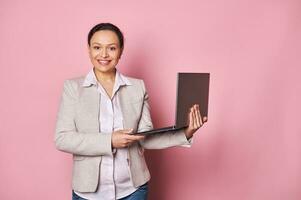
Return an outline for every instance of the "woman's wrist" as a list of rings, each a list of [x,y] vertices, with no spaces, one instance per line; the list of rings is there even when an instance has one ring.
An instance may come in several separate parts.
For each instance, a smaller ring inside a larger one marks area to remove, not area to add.
[[[192,132],[188,130],[188,128],[184,130],[185,135],[188,141],[193,135],[193,133]]]

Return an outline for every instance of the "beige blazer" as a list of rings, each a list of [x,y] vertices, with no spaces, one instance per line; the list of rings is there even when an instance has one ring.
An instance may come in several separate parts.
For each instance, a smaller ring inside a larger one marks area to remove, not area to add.
[[[101,134],[99,120],[99,107],[100,95],[95,85],[87,86],[83,86],[84,77],[80,77],[64,81],[64,88],[58,113],[55,136],[55,145],[58,150],[73,154],[72,189],[81,192],[95,192],[99,181],[100,165],[103,155],[112,155],[111,138],[112,134]],[[120,87],[120,93],[119,97],[124,120],[124,129],[134,128],[134,132],[148,130],[153,128],[148,101],[148,97],[143,80],[127,77],[132,84]],[[131,179],[135,188],[147,182],[150,178],[150,174],[144,158],[144,148],[149,149],[161,149],[179,145],[190,145],[183,131],[176,131],[178,132],[159,134],[148,137],[142,141],[132,144],[128,149],[128,162],[130,170]]]

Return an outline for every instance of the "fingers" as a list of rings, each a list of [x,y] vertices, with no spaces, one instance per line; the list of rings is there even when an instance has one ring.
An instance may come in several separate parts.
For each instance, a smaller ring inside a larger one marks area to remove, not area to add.
[[[189,117],[189,121],[188,126],[184,131],[187,138],[191,138],[194,133],[207,121],[207,117],[204,117],[202,118],[199,106],[197,103],[190,108]]]
[[[193,112],[191,107],[189,114],[189,127],[193,127]]]
[[[135,141],[141,140],[145,138],[145,136],[139,135],[128,135],[127,134],[126,139],[130,140]]]
[[[207,117],[204,117],[202,118],[199,106],[200,105],[196,104],[192,106],[190,110],[190,118],[189,125],[192,129],[196,129],[195,130],[199,128],[207,121]]]
[[[132,127],[131,129],[127,129],[121,130],[120,131],[124,133],[128,133],[128,134],[133,132],[133,131]]]
[[[115,148],[124,148],[128,147],[133,143],[139,140],[145,139],[143,138],[146,136],[138,135],[132,135],[133,129],[127,129],[123,130],[120,130],[113,132],[112,137],[112,146]]]
[[[191,110],[192,114],[192,128],[195,129],[196,129],[197,125],[196,117],[194,105],[192,108],[192,112]]]
[[[129,147],[133,143],[137,141],[141,140],[145,138],[145,136],[130,135],[125,135],[125,142],[126,140],[124,148],[125,147]]]
[[[200,112],[199,107],[197,104],[194,109],[195,113],[195,117],[196,115],[195,119],[197,127],[197,128],[201,127],[203,123],[202,120]]]
[[[130,141],[134,141],[141,140],[145,138],[145,136],[141,135],[134,135],[130,134],[133,133],[133,129],[126,129],[121,131],[125,134],[125,139]]]

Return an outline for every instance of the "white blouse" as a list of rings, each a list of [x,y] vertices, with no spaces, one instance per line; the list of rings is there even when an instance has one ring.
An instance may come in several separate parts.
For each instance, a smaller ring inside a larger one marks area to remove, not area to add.
[[[75,192],[78,196],[91,200],[113,200],[122,198],[127,196],[137,190],[133,185],[130,176],[130,171],[127,159],[128,159],[128,148],[118,148],[115,153],[111,156],[102,156],[102,159],[100,167],[100,174],[98,188],[95,193],[85,193]],[[108,95],[102,85],[98,82],[94,73],[93,68],[85,78],[84,85],[89,85],[93,84],[97,85],[97,89],[100,93],[100,113],[99,117],[100,127],[100,134],[110,134],[113,132],[124,128],[123,125],[123,117],[118,96],[119,92],[118,93],[119,88],[125,85],[131,85],[130,81],[120,73],[116,71],[114,87],[113,86],[112,100]]]

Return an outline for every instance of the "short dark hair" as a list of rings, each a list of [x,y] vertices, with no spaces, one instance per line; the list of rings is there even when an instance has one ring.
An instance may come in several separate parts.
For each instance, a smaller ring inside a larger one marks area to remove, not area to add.
[[[90,47],[90,41],[92,37],[97,31],[106,30],[113,31],[117,36],[119,41],[120,47],[122,50],[124,46],[124,38],[123,34],[119,28],[115,25],[111,23],[100,23],[96,25],[89,31],[88,36],[88,44]]]

